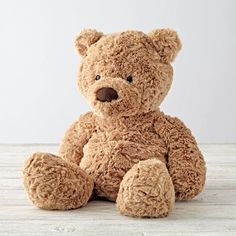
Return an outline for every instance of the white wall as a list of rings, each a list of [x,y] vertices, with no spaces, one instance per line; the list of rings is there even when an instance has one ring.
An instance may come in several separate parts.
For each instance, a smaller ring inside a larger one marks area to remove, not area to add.
[[[67,127],[76,117],[90,109],[77,90],[75,82],[79,59],[73,47],[73,42],[76,35],[81,29],[87,27],[96,28],[106,33],[131,29],[137,29],[147,32],[158,27],[171,27],[178,31],[183,43],[183,49],[174,63],[175,73],[174,81],[171,91],[162,106],[162,110],[170,114],[180,116],[192,130],[199,142],[236,142],[236,110],[235,106],[236,96],[236,66],[235,62],[236,48],[236,1],[224,0],[183,0],[175,1],[165,0],[161,1],[153,0],[140,1],[136,0],[101,0],[97,1],[85,0],[61,0],[6,0],[0,2],[0,143],[34,143],[59,142]]]

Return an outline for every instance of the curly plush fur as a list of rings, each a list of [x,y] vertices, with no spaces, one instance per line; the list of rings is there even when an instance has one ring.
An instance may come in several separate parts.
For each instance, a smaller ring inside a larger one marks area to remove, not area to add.
[[[25,188],[32,202],[39,207],[49,209],[67,209],[78,208],[86,204],[92,196],[92,190],[95,195],[117,202],[117,207],[122,214],[143,217],[163,217],[168,215],[174,206],[175,199],[184,200],[190,200],[200,193],[204,187],[206,171],[204,159],[191,132],[179,119],[168,116],[159,110],[159,106],[168,92],[172,82],[173,70],[171,64],[181,47],[180,41],[176,32],[169,29],[157,29],[148,34],[137,31],[129,31],[106,35],[95,30],[88,29],[81,32],[75,42],[78,51],[82,58],[78,79],[78,85],[82,93],[89,103],[93,111],[83,115],[69,127],[61,144],[58,157],[47,153],[36,153],[27,161],[23,172]]]

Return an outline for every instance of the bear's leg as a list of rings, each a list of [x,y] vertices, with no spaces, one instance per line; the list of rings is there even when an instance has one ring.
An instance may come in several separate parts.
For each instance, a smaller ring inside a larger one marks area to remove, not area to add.
[[[167,216],[173,207],[175,202],[175,194],[174,189],[171,178],[169,174],[165,164],[160,161],[156,159],[148,159],[150,160],[141,161],[133,166],[125,175],[121,183],[117,199],[117,205],[118,209],[122,214],[130,216],[147,217],[163,217]]]
[[[35,153],[26,161],[23,172],[24,184],[26,190],[31,201],[37,206],[44,209],[58,209],[62,210],[79,208],[87,203],[92,193],[93,187],[93,181],[91,177],[79,167],[75,164],[70,163],[64,160],[57,156],[47,153]]]

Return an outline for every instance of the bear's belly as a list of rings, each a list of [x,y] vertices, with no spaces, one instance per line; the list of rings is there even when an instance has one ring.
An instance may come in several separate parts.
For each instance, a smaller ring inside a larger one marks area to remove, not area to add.
[[[83,169],[90,175],[94,178],[95,187],[94,185],[95,194],[101,197],[105,197],[111,201],[115,201],[119,190],[119,186],[126,172],[135,164],[142,160],[145,160],[153,158],[157,158],[165,163],[165,156],[167,152],[165,145],[162,140],[156,137],[153,143],[152,138],[148,144],[148,139],[144,142],[139,142],[130,141],[130,139],[112,140],[108,140],[105,142],[97,141],[100,139],[96,138],[92,139],[85,145],[84,150],[84,156],[81,161],[80,166]]]

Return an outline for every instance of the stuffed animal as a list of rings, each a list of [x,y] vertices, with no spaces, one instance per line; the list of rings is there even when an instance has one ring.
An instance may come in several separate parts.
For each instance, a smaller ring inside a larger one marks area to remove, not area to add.
[[[77,83],[82,94],[91,106],[92,111],[80,116],[68,129],[61,143],[58,156],[48,153],[35,152],[26,162],[23,171],[24,185],[29,197],[34,204],[40,208],[65,210],[78,208],[85,205],[95,197],[102,197],[115,202],[119,211],[124,215],[142,217],[164,217],[168,215],[174,206],[176,200],[192,200],[204,187],[206,171],[204,159],[190,130],[177,118],[169,116],[160,111],[159,107],[171,87],[173,72],[171,64],[181,47],[180,41],[176,32],[170,29],[156,29],[147,34],[137,31],[129,31],[104,35],[103,33],[90,29],[85,29],[78,36],[75,42],[76,48],[82,58]]]

